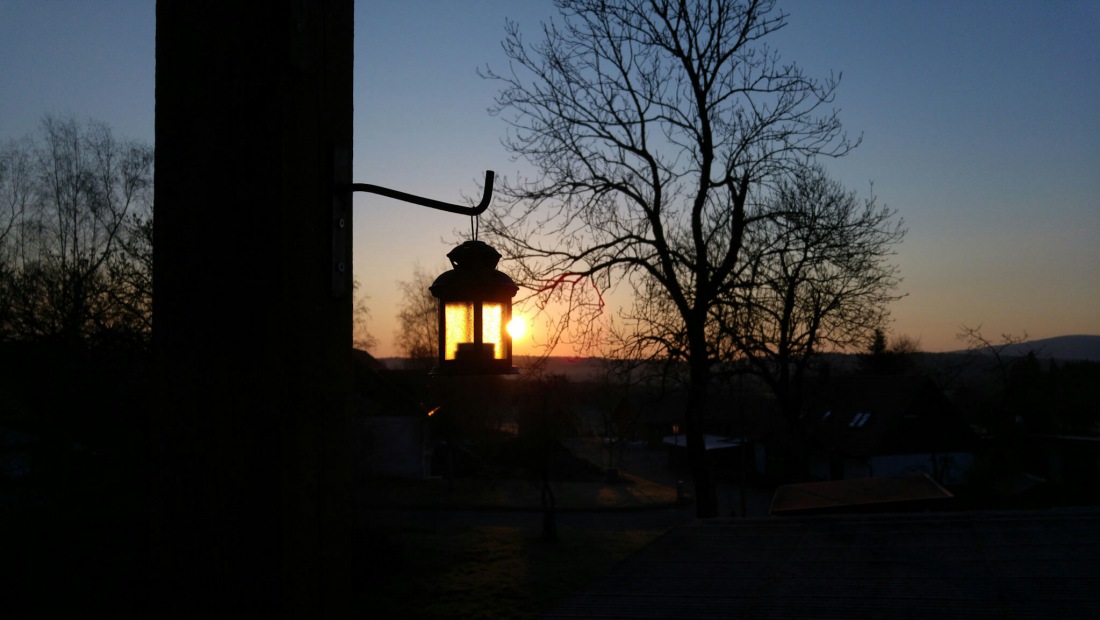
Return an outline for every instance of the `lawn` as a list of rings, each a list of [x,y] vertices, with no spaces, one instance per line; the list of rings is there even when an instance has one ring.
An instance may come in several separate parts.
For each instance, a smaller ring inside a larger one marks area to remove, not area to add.
[[[572,529],[560,532],[558,542],[545,542],[524,528],[455,526],[437,529],[404,527],[371,530],[360,541],[361,580],[357,585],[357,600],[362,617],[509,619],[534,618],[568,596],[578,592],[622,560],[661,534],[662,530],[632,530]]]

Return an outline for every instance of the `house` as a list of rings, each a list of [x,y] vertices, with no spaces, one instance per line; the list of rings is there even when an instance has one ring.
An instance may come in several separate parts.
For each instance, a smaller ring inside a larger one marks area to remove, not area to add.
[[[774,421],[767,415],[772,409],[771,395],[762,395],[755,385],[750,390],[732,389],[727,385],[711,386],[707,408],[702,420],[702,431],[706,461],[717,477],[725,479],[740,479],[745,475],[755,480],[766,471],[767,462],[764,444],[761,439],[770,431]],[[636,407],[640,412],[640,424],[652,446],[662,445],[667,452],[670,470],[686,475],[691,470],[686,448],[687,442],[685,418],[691,394],[683,389],[639,394]]]
[[[719,476],[728,477],[740,472],[742,466],[751,467],[751,458],[747,450],[752,448],[747,438],[704,434],[702,437],[707,461]],[[690,462],[687,451],[687,438],[685,434],[678,433],[662,438],[662,445],[667,449],[669,470],[682,474],[690,473]]]
[[[1100,436],[1090,435],[1076,435],[1045,433],[1034,433],[1026,436],[1030,449],[1027,459],[1031,470],[1052,483],[1061,487],[1075,498],[1095,504],[1100,498]]]
[[[957,412],[939,388],[929,378],[921,376],[859,376],[855,377],[833,377],[820,383],[807,403],[806,418],[810,452],[811,476],[821,480],[833,480],[926,474],[942,485],[961,485],[975,461],[978,437]]]
[[[419,403],[386,377],[384,365],[365,351],[353,350],[353,367],[355,387],[356,469],[359,474],[371,477],[425,478],[429,476],[432,449],[428,408]]]

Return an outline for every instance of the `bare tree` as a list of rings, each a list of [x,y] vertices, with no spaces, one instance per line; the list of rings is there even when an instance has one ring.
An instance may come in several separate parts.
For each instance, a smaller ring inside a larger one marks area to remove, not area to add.
[[[32,161],[33,144],[27,137],[20,140],[10,140],[0,151],[0,260],[2,264],[11,265],[15,263],[18,253],[19,224],[24,221],[34,194]]]
[[[18,338],[55,338],[70,342],[110,341],[120,336],[146,341],[149,331],[153,151],[149,145],[116,138],[106,124],[45,116],[39,132],[19,142],[13,142],[4,153],[5,171],[2,194],[7,222],[3,227],[3,257],[9,269],[8,332]]]
[[[19,276],[23,246],[20,242],[23,227],[33,194],[33,172],[31,164],[32,147],[28,138],[20,140],[10,140],[0,151],[0,341],[11,337],[14,329],[13,316],[15,305],[13,301],[16,291],[16,283]]]
[[[699,517],[718,514],[712,472],[706,467],[701,422],[717,352],[712,311],[730,294],[745,266],[742,250],[747,230],[769,215],[762,212],[763,199],[777,182],[809,157],[843,155],[855,145],[844,136],[835,110],[827,110],[839,81],[832,76],[822,81],[808,77],[793,63],[782,61],[764,40],[786,24],[787,15],[775,10],[772,1],[560,0],[561,19],[543,25],[541,40],[528,45],[516,24],[509,23],[504,48],[511,61],[509,72],[484,72],[502,85],[494,108],[512,127],[505,145],[537,170],[533,178],[505,179],[497,193],[505,199],[483,224],[498,248],[514,264],[513,277],[542,303],[555,299],[570,304],[566,316],[584,316],[585,309],[602,308],[603,293],[622,282],[647,295],[629,319],[645,318],[645,303],[660,304],[668,314],[637,333],[655,353],[687,362],[692,395],[685,418]]]
[[[1000,340],[996,341],[982,334],[982,325],[974,327],[962,325],[956,338],[966,344],[971,363],[979,362],[984,358],[989,362],[988,368],[996,377],[996,395],[992,400],[992,408],[985,416],[984,422],[996,432],[1005,433],[1016,428],[1016,423],[1013,404],[1011,398],[1014,388],[1014,374],[1018,366],[1034,361],[1036,352],[1028,343],[1029,337],[1026,331],[1018,335],[1007,333],[1002,334]]]
[[[132,346],[146,343],[152,331],[153,220],[152,215],[140,212],[129,215],[124,222],[117,249],[111,253],[106,262],[106,302],[104,306],[104,316],[98,321],[102,327],[109,328],[118,338],[129,339]]]
[[[1026,344],[1029,338],[1026,331],[1018,335],[1007,333],[1002,334],[1000,341],[995,341],[982,334],[982,324],[975,327],[962,325],[955,338],[964,342],[969,353],[979,355],[988,355],[992,357],[1000,385],[1007,391],[1012,364],[1023,355],[1020,351],[1024,349],[1031,350]]]
[[[360,291],[360,283],[356,278],[353,282],[353,296],[354,294],[352,344],[353,348],[365,351],[372,349],[377,345],[377,340],[369,329],[368,324],[371,317],[370,309],[367,303],[369,297]]]
[[[820,350],[846,351],[861,347],[884,325],[888,315],[887,305],[900,297],[893,293],[899,281],[896,267],[890,260],[906,232],[895,211],[878,205],[874,197],[864,200],[829,178],[823,168],[815,164],[796,171],[790,178],[780,182],[766,209],[773,216],[760,222],[746,237],[745,249],[747,272],[742,286],[734,287],[718,307],[722,336],[733,341],[728,349],[766,383],[774,393],[785,421],[792,428],[797,425],[804,374]]]
[[[402,294],[402,300],[398,313],[399,327],[394,336],[398,347],[410,362],[419,368],[430,368],[435,362],[438,349],[438,307],[436,298],[432,295],[429,289],[435,279],[418,264],[414,268],[411,280],[397,282]]]

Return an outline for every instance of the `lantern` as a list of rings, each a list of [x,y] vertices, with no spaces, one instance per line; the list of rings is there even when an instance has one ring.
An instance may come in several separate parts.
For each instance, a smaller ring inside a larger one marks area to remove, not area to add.
[[[510,277],[495,269],[501,254],[483,242],[472,240],[459,245],[447,255],[454,269],[439,275],[429,290],[438,300],[439,349],[437,366],[430,373],[446,375],[514,374],[518,372],[512,364],[511,338],[507,329],[511,316],[511,300],[519,290]]]

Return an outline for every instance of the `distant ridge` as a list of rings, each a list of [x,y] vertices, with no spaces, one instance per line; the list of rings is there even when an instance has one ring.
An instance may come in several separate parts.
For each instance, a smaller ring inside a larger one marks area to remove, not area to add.
[[[1002,353],[1010,356],[1021,356],[1026,355],[1030,352],[1035,352],[1036,356],[1043,359],[1055,359],[1061,361],[1100,361],[1100,335],[1068,335],[1028,341],[1009,346],[1004,349]],[[957,351],[954,353],[965,353],[965,351]]]
[[[1085,361],[1100,362],[1100,335],[1068,335],[1028,341],[1004,348],[1003,354],[1010,356],[1024,356],[1033,350],[1040,359],[1055,359],[1061,361]],[[596,357],[581,357],[553,356],[546,361],[546,370],[551,373],[564,375],[575,380],[590,379],[600,371],[604,360]],[[393,357],[379,359],[390,369],[402,369],[405,363],[404,358]],[[530,356],[517,356],[513,362],[522,370],[536,358]],[[943,355],[967,354],[966,349],[941,353]],[[939,355],[937,352],[928,355]]]

